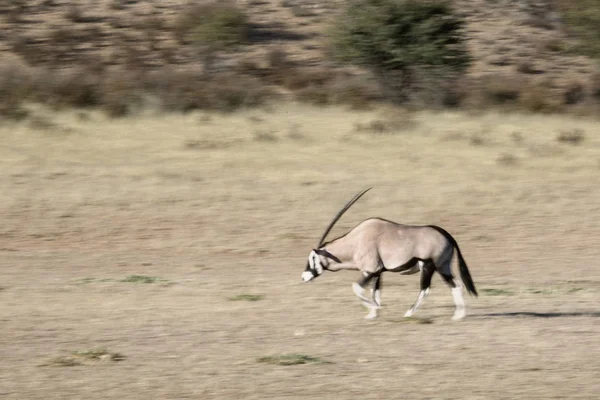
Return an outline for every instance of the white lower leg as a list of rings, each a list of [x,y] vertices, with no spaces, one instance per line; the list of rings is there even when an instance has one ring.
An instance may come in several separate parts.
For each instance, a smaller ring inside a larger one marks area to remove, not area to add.
[[[455,305],[455,311],[454,315],[452,319],[457,320],[464,318],[466,314],[466,310],[463,296],[462,291],[462,285],[458,284],[455,288],[452,288],[452,294]]]
[[[405,313],[404,317],[411,317],[420,305],[423,300],[429,293],[429,287],[428,289],[420,291],[417,299],[413,306]]]
[[[362,302],[370,309],[370,310],[369,314],[364,318],[368,319],[373,319],[377,318],[379,309],[381,308],[381,294],[380,290],[372,290],[373,302],[371,303],[367,306],[367,303]]]
[[[363,301],[369,304],[373,304],[373,301],[364,295],[365,289],[358,284],[359,283],[354,282],[352,285],[353,291],[357,297]]]
[[[370,319],[368,320],[374,319],[378,317],[378,312],[379,308],[375,306],[372,306],[370,309],[369,313],[366,317],[365,315],[365,319]]]
[[[378,289],[374,291],[374,295],[373,295],[375,303],[377,304],[380,309],[382,304],[381,299],[381,291],[382,290]]]

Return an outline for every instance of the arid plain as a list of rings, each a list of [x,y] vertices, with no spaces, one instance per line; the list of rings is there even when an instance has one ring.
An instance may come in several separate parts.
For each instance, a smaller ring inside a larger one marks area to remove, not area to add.
[[[61,399],[360,399],[595,399],[600,391],[600,264],[600,126],[597,121],[564,116],[523,116],[514,114],[414,113],[385,107],[367,111],[311,107],[286,103],[271,108],[227,114],[191,113],[183,115],[146,114],[113,120],[93,112],[52,112],[41,109],[25,121],[0,125],[0,219],[0,398],[8,400]],[[432,292],[413,319],[402,319],[418,293],[418,276],[383,275],[383,310],[378,321],[364,321],[365,311],[350,289],[358,272],[327,273],[308,285],[300,282],[307,255],[336,211],[357,191],[374,186],[342,219],[332,234],[339,235],[366,217],[378,216],[409,224],[439,224],[451,232],[459,242],[481,296],[466,297],[468,317],[452,323],[452,296],[439,277],[434,277]],[[287,354],[294,365],[268,362]]]

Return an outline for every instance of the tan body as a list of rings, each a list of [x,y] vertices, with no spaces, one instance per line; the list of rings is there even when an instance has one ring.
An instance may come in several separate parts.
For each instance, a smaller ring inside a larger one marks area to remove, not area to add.
[[[370,218],[360,223],[346,234],[327,243],[322,243],[310,253],[306,269],[301,278],[306,282],[310,281],[326,271],[357,270],[362,273],[362,278],[353,284],[353,291],[370,311],[366,318],[375,319],[381,306],[381,276],[385,271],[396,272],[406,275],[421,272],[420,285],[421,289],[413,306],[405,313],[406,317],[412,316],[429,292],[433,274],[437,271],[451,288],[455,307],[454,320],[462,319],[466,315],[466,311],[460,282],[455,281],[451,271],[451,263],[455,247],[458,254],[459,271],[469,293],[477,295],[473,281],[455,239],[444,229],[434,225],[422,226],[405,225],[379,218]],[[370,298],[365,295],[365,286],[373,280],[373,286]],[[339,218],[340,212],[333,222]]]
[[[416,226],[404,225],[378,218],[371,218],[362,222],[345,235],[326,244],[322,248],[339,258],[343,263],[328,262],[327,270],[336,271],[344,269],[351,270],[357,270],[368,273],[375,273],[383,269],[394,272],[408,271],[417,272],[405,266],[414,258],[425,260],[432,260],[435,265],[440,265],[453,255],[453,246],[445,236],[430,226]]]
[[[366,318],[371,319],[376,318],[381,307],[381,275],[386,271],[408,274],[421,273],[420,285],[421,289],[413,306],[405,313],[406,317],[412,316],[425,297],[429,294],[432,275],[437,271],[451,288],[455,307],[454,320],[462,319],[466,314],[461,285],[454,280],[451,271],[451,263],[455,248],[457,250],[460,275],[469,293],[477,296],[477,292],[466,264],[456,241],[447,231],[435,225],[421,226],[404,225],[379,218],[370,218],[363,221],[343,236],[325,243],[325,238],[339,219],[369,188],[357,194],[339,211],[327,228],[315,248],[310,252],[305,270],[302,274],[302,280],[308,282],[321,275],[324,271],[357,270],[362,273],[362,279],[353,284],[353,291],[370,311]],[[369,299],[365,294],[365,286],[373,280],[373,288]]]

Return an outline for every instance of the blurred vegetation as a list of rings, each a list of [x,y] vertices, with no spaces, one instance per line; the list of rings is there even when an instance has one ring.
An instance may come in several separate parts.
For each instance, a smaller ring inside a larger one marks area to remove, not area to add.
[[[105,24],[89,24],[99,19],[82,6],[65,8],[63,15],[70,23],[52,25],[39,37],[25,30],[27,14],[43,6],[21,1],[0,4],[0,16],[15,29],[6,42],[15,58],[0,61],[0,117],[17,121],[28,116],[28,103],[41,103],[54,108],[89,107],[100,108],[113,117],[125,116],[150,104],[166,111],[183,112],[201,109],[228,112],[242,108],[260,106],[285,96],[316,105],[347,105],[353,108],[368,108],[376,102],[395,102],[417,108],[470,107],[507,107],[534,112],[559,112],[570,106],[596,108],[600,100],[600,71],[587,80],[562,81],[559,86],[542,76],[544,72],[528,59],[517,61],[515,71],[484,73],[474,78],[465,74],[472,61],[465,44],[464,20],[447,0],[349,0],[340,4],[339,15],[329,30],[328,53],[336,63],[325,59],[313,65],[297,61],[273,45],[264,53],[256,52],[264,40],[278,40],[278,28],[253,26],[245,8],[232,1],[189,1],[172,18],[155,14],[134,21],[117,15]],[[541,8],[542,14],[533,13],[528,23],[556,33],[552,12],[561,14],[572,36],[580,39],[578,45],[562,35],[543,36],[537,45],[542,54],[567,53],[574,49],[588,55],[600,57],[600,0],[548,0]],[[314,13],[313,9],[299,1],[280,2],[282,7],[304,7]],[[126,1],[112,1],[108,7],[119,10],[130,6]],[[366,67],[356,74],[355,65]],[[110,50],[101,52],[88,51],[95,48]]]
[[[472,61],[465,44],[464,21],[454,13],[450,3],[444,0],[350,0],[341,17],[336,20],[331,32],[331,41],[333,56],[339,60],[365,66],[388,78],[390,72],[396,71],[400,74],[393,76],[401,79],[404,87],[411,87],[417,73],[423,78],[438,78],[443,81],[450,75],[464,72]]]
[[[202,46],[206,46],[212,49],[221,49],[236,45],[245,43],[248,39],[250,28],[247,14],[236,6],[234,1],[221,1],[212,3],[200,4],[196,4],[192,3],[185,12],[181,13],[176,23],[175,30],[176,37],[182,42],[191,42],[196,45]]]
[[[577,44],[570,50],[594,58],[600,59],[600,0],[557,0],[558,10],[563,16],[568,28],[570,34],[579,39]]]

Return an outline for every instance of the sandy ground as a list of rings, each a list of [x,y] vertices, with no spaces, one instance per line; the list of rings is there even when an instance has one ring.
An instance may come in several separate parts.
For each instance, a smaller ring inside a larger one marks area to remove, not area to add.
[[[349,111],[283,104],[276,108],[223,115],[195,113],[182,116],[148,115],[113,121],[94,113],[51,113],[40,109],[34,118],[18,124],[0,126],[0,254],[0,399],[262,399],[266,398],[341,399],[596,399],[600,390],[600,287],[600,222],[600,130],[598,122],[564,117],[445,113],[406,114],[398,110]],[[356,192],[367,186],[375,187],[345,215],[332,234],[340,234],[366,217],[379,216],[405,223],[442,225],[457,238],[481,296],[466,297],[468,317],[452,323],[452,297],[438,276],[434,278],[432,291],[412,321],[401,318],[417,296],[418,276],[383,275],[383,310],[378,321],[364,321],[365,311],[350,290],[358,272],[327,273],[308,285],[299,280],[310,250],[337,209]],[[121,354],[124,360],[83,361],[81,365],[63,366],[57,361],[73,352],[98,348]],[[287,366],[259,363],[258,358],[292,353],[314,357],[326,362]],[[557,135],[578,129],[585,137],[579,145],[557,141]],[[134,274],[162,279],[153,283],[122,282]],[[258,301],[231,301],[239,295],[259,295]]]

